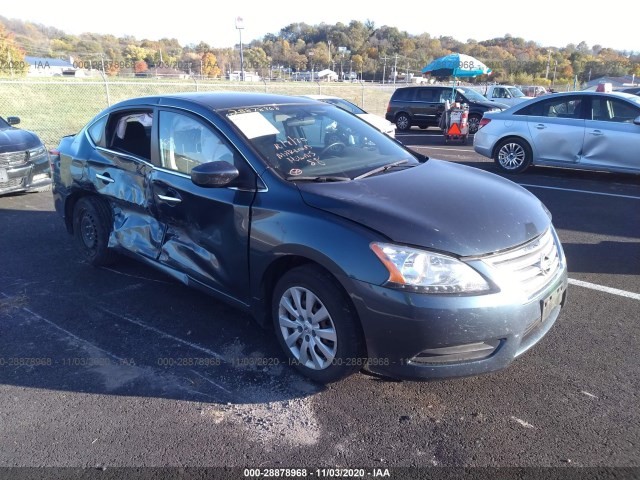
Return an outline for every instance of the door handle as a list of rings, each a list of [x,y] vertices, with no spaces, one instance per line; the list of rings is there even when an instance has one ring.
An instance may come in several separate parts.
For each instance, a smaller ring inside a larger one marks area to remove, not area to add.
[[[535,128],[539,129],[542,130],[540,129],[545,129],[546,127],[546,125],[542,124],[537,124]]]
[[[595,136],[600,136],[604,135],[602,131],[598,130],[595,130],[591,132],[590,133]]]
[[[157,197],[161,200],[168,203],[175,204],[179,203],[183,200],[182,199],[178,197],[167,196],[165,195],[157,194]]]
[[[114,179],[110,177],[108,173],[106,174],[96,174],[96,178],[106,183],[114,183],[115,181]]]

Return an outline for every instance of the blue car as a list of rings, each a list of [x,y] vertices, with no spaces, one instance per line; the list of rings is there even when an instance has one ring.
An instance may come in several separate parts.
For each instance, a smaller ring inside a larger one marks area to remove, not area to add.
[[[166,95],[126,100],[100,113],[76,135],[62,139],[54,160],[54,204],[87,264],[100,265],[115,262],[119,254],[129,255],[252,315],[260,326],[274,330],[288,363],[313,380],[326,384],[364,368],[383,375],[419,379],[473,375],[502,369],[541,339],[552,327],[566,301],[567,269],[561,244],[552,225],[550,213],[534,195],[506,179],[468,167],[430,159],[414,153],[369,124],[335,106],[307,98],[232,92]]]

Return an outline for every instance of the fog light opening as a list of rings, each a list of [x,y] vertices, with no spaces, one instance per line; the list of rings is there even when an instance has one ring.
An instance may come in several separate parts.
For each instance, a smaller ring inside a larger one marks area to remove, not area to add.
[[[439,365],[451,363],[456,363],[479,360],[487,358],[493,355],[497,351],[503,340],[491,340],[482,342],[452,346],[431,349],[427,349],[410,359],[409,363],[424,365],[428,364]]]

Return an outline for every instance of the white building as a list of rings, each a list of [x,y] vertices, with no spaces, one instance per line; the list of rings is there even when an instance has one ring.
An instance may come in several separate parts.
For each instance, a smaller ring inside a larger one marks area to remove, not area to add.
[[[80,76],[84,73],[73,65],[71,57],[70,61],[53,58],[25,56],[24,61],[29,64],[29,70],[26,76],[41,76],[45,77],[62,76]]]

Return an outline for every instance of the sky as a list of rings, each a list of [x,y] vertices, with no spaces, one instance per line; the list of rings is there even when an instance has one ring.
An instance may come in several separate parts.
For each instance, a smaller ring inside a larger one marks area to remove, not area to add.
[[[235,27],[235,18],[243,18],[242,42],[246,43],[270,33],[276,34],[283,28],[293,23],[303,22],[310,25],[344,23],[372,20],[376,26],[392,26],[413,35],[428,33],[433,37],[450,36],[463,42],[470,38],[479,41],[509,35],[533,41],[544,47],[560,47],[585,41],[589,47],[597,44],[619,50],[640,52],[640,37],[637,33],[637,16],[626,7],[608,8],[605,2],[527,0],[522,1],[485,0],[472,2],[468,0],[403,2],[347,0],[322,0],[314,2],[295,0],[277,0],[211,1],[181,0],[177,2],[150,2],[126,0],[109,0],[97,3],[73,0],[2,0],[0,15],[55,27],[71,34],[87,32],[109,34],[117,36],[131,35],[139,39],[177,38],[181,45],[203,41],[216,48],[231,47],[239,42],[239,32]]]

